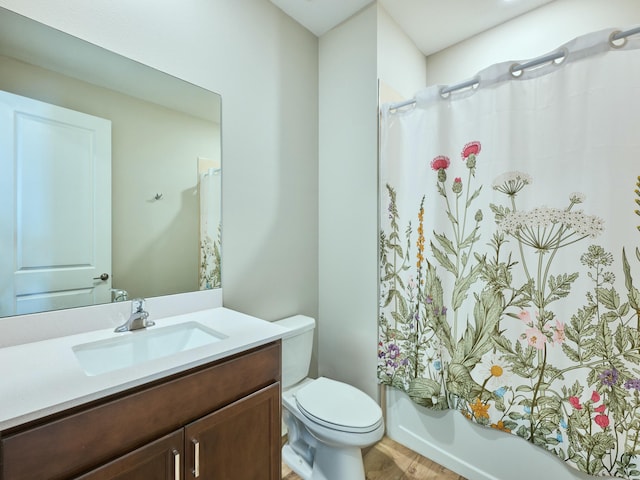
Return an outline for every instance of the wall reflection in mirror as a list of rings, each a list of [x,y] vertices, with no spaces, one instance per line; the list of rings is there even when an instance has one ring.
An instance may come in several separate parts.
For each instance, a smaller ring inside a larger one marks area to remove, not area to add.
[[[220,287],[221,177],[221,97],[216,94],[6,10],[0,11],[0,317],[119,301],[139,297],[151,297]]]

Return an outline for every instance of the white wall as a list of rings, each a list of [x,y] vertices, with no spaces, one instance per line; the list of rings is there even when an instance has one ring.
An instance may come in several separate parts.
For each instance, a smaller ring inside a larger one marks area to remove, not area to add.
[[[396,390],[388,389],[387,432],[390,437],[472,480],[537,480],[541,477],[557,480],[585,480],[593,478],[566,466],[557,457],[518,438],[473,424],[457,412],[434,412],[415,405],[406,395]],[[640,3],[636,0],[557,0],[530,13],[427,58],[427,76],[429,85],[455,83],[473,76],[476,72],[497,62],[532,58],[548,52],[579,35],[609,27],[627,27],[640,24]]]
[[[350,383],[377,399],[379,395],[376,375],[377,355],[377,247],[378,231],[377,78],[401,95],[408,97],[425,85],[425,59],[413,43],[380,5],[372,5],[321,37],[319,63],[320,78],[319,95],[320,112],[319,221],[319,285],[318,364],[319,374]]]
[[[377,347],[377,125],[376,117],[377,103],[376,47],[377,7],[372,5],[321,37],[319,49],[320,160],[319,167],[319,345],[318,354],[320,374],[355,385],[377,399],[376,363]]]
[[[297,313],[317,317],[318,273],[317,179],[318,157],[318,39],[266,0],[190,0],[177,2],[169,0],[0,0],[2,6],[216,92],[222,94],[223,202],[223,284],[225,306],[270,320]]]
[[[413,42],[380,4],[378,4],[378,19],[377,62],[378,78],[397,93],[404,99],[412,98],[415,92],[425,87],[427,83],[426,74],[426,58],[418,49]]]

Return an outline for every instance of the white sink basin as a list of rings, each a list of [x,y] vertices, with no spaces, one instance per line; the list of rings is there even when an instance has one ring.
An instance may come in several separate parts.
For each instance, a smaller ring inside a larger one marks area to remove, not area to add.
[[[228,337],[208,328],[197,322],[187,322],[179,324],[160,328],[156,327],[120,334],[114,338],[110,338],[94,342],[77,345],[72,348],[79,363],[87,375],[94,376],[120,369],[134,366],[141,363],[217,342]]]

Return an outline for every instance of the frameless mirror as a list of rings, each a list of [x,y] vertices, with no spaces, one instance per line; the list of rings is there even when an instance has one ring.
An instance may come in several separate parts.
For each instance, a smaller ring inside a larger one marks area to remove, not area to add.
[[[221,163],[221,96],[44,25],[0,7],[0,317],[117,301],[138,297],[150,297],[220,287]]]

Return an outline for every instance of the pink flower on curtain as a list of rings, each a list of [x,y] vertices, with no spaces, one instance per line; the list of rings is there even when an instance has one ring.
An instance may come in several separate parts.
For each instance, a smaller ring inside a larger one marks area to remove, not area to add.
[[[535,328],[530,328],[525,331],[526,339],[528,345],[533,347],[539,350],[543,349],[547,339],[545,335],[537,328],[533,327]]]
[[[599,413],[604,413],[605,409],[606,411],[606,406],[607,405],[603,404],[599,406],[595,408],[594,407],[594,412]]]
[[[456,177],[452,186],[452,190],[453,192],[458,194],[462,192],[463,187],[462,186],[462,182],[461,177]]]
[[[610,421],[608,417],[609,416],[607,416],[603,414],[600,414],[595,416],[594,421],[603,429],[609,426]]]
[[[597,391],[593,391],[591,397],[592,402],[597,403],[601,399],[600,395]]]
[[[472,154],[477,156],[480,153],[481,149],[481,145],[479,141],[474,141],[466,144],[463,149],[461,155],[464,161],[465,160]]]
[[[575,396],[571,396],[568,400],[574,409],[580,410],[582,409],[582,405],[580,403],[579,399]]]
[[[526,324],[530,324],[531,319],[530,317],[530,313],[526,310],[521,310],[518,314],[519,319]]]
[[[450,166],[450,161],[448,157],[446,156],[441,155],[434,158],[431,162],[431,168],[435,171],[437,171],[441,169],[446,169]]]
[[[562,344],[565,340],[566,339],[565,332],[565,327],[564,323],[557,320],[556,321],[556,325],[555,330],[553,334],[553,339],[554,343],[558,344]]]

